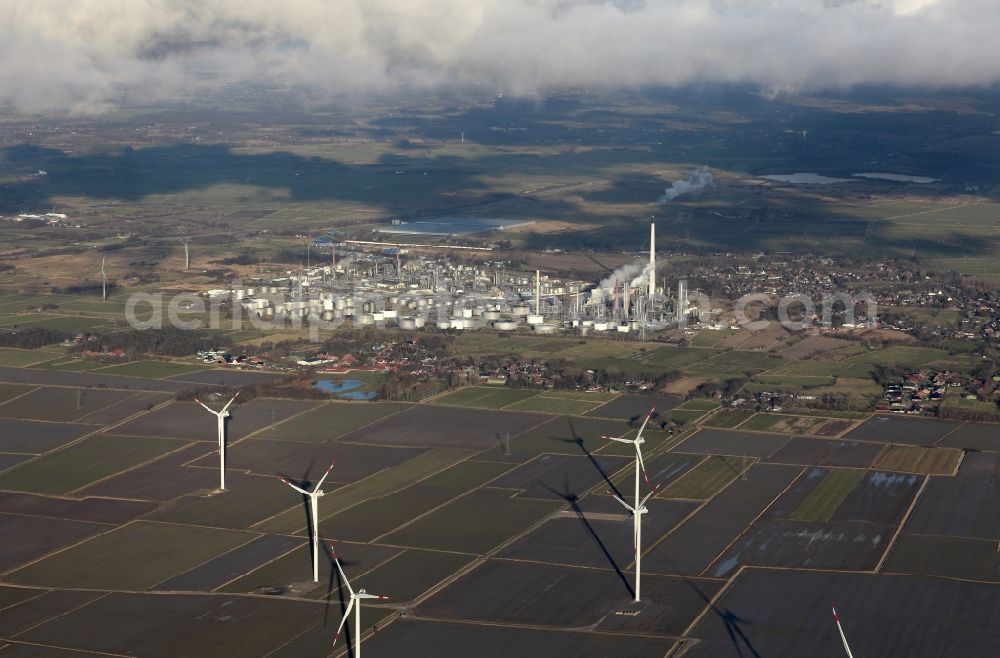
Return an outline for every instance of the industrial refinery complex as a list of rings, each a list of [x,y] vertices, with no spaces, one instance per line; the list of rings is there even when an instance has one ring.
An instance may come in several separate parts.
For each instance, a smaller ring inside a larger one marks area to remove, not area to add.
[[[538,334],[614,332],[642,336],[646,330],[683,325],[698,314],[689,303],[687,283],[682,279],[669,289],[665,280],[656,284],[655,224],[651,224],[648,262],[638,261],[619,268],[600,281],[561,280],[534,272],[512,271],[499,261],[472,265],[456,264],[444,259],[410,253],[396,246],[373,252],[356,243],[319,241],[312,248],[329,249],[330,263],[287,272],[282,277],[254,279],[231,290],[209,290],[211,298],[234,298],[234,313],[254,321],[274,323],[341,323],[349,320],[358,326],[397,326],[410,331],[424,328],[473,330],[530,331]]]

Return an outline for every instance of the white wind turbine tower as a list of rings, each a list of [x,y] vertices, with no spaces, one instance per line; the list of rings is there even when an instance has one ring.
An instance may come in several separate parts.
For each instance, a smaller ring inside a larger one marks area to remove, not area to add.
[[[225,454],[226,450],[225,419],[230,415],[228,409],[238,396],[238,391],[226,404],[221,411],[216,412],[195,397],[195,401],[211,413],[217,417],[219,455],[220,465],[220,490],[225,490]]]
[[[848,658],[853,658],[853,655],[847,641],[841,624],[840,617],[837,612],[834,605],[832,605],[833,618],[836,624]]]
[[[106,258],[102,257],[101,273],[102,277],[102,301],[107,301],[107,281],[108,283],[105,267],[105,259]]]
[[[333,641],[333,647],[339,637],[348,619],[353,608],[355,614],[354,629],[355,636],[354,653],[354,658],[361,658],[361,620],[360,616],[361,600],[366,599],[389,600],[387,596],[368,594],[365,589],[360,589],[356,593],[351,587],[331,544],[330,547],[332,556],[339,573],[350,595],[350,601]]]
[[[304,495],[309,497],[309,503],[312,551],[313,565],[313,582],[319,582],[318,563],[319,552],[318,535],[318,498],[323,496],[324,492],[321,487],[335,463],[331,463],[327,470],[310,492],[294,484],[285,478],[281,478],[282,482]]]
[[[632,513],[634,526],[635,572],[634,601],[640,602],[641,558],[642,551],[641,540],[641,516],[649,511],[645,506],[650,497],[656,493],[656,487],[640,500],[640,470],[649,485],[649,480],[645,469],[640,446],[644,443],[643,433],[647,424],[655,412],[654,407],[647,415],[635,439],[630,440],[622,437],[603,437],[608,440],[634,445],[635,452],[634,504],[630,505],[617,495],[613,497],[628,510]]]

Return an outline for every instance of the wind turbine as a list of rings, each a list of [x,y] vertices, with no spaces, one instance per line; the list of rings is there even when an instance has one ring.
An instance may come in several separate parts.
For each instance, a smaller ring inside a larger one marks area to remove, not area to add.
[[[309,508],[310,514],[310,519],[313,565],[313,582],[319,582],[318,565],[319,548],[318,539],[318,498],[323,496],[324,492],[321,487],[326,478],[329,474],[335,462],[333,462],[318,482],[313,488],[312,493],[290,482],[287,478],[281,478],[282,482],[304,495],[309,497],[310,504]]]
[[[107,301],[107,277],[105,267],[105,257],[102,257],[101,273],[102,277],[102,301]]]
[[[361,600],[366,599],[389,600],[388,596],[368,594],[365,589],[360,589],[356,593],[351,587],[331,544],[330,545],[331,555],[334,560],[337,569],[350,595],[350,601],[339,626],[331,647],[335,645],[348,619],[353,608],[355,615],[354,629],[355,635],[354,658],[361,658],[361,626],[360,619]]]
[[[635,439],[630,440],[622,437],[603,437],[608,440],[634,445],[635,452],[634,505],[629,505],[620,496],[613,494],[614,498],[632,513],[634,526],[635,562],[635,576],[634,599],[636,603],[640,601],[641,551],[641,515],[649,512],[645,506],[649,498],[656,493],[658,487],[649,492],[645,497],[640,499],[640,470],[648,485],[649,479],[645,469],[641,451],[641,446],[644,442],[642,435],[647,424],[655,412],[654,407],[647,415]]]
[[[189,245],[191,238],[189,237],[184,237],[179,239],[179,241],[184,247],[185,267],[185,271],[190,270],[190,258]]]
[[[218,426],[218,437],[220,468],[220,490],[225,490],[225,451],[226,447],[225,432],[225,418],[229,417],[228,409],[238,396],[238,391],[226,404],[221,411],[216,412],[195,397],[195,401],[211,413],[217,416]]]
[[[836,624],[848,658],[853,658],[853,655],[847,641],[841,624],[840,617],[837,612],[833,603],[831,606],[834,620]]]

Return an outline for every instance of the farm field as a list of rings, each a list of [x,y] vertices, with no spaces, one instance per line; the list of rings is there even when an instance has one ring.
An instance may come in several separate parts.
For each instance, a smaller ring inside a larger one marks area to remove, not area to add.
[[[185,373],[156,372],[139,361],[116,374],[33,368],[29,377],[8,374],[0,385],[0,534],[16,539],[0,548],[0,655],[34,655],[33,643],[45,637],[45,656],[99,655],[141,650],[140,658],[172,658],[178,645],[190,656],[215,656],[234,628],[252,638],[238,643],[243,656],[331,657],[331,633],[343,610],[342,590],[330,558],[331,543],[353,584],[392,598],[366,608],[361,626],[371,655],[405,655],[440,641],[460,642],[465,655],[506,655],[513,646],[584,656],[661,657],[680,642],[694,656],[705,643],[725,655],[730,645],[716,644],[714,596],[741,601],[743,587],[766,591],[785,573],[795,577],[781,592],[793,591],[801,578],[861,576],[875,582],[1000,582],[1000,512],[994,482],[1000,470],[1000,452],[991,451],[992,426],[892,417],[885,421],[855,413],[761,413],[720,410],[712,399],[469,386],[423,403],[351,402],[257,398],[235,406],[227,430],[227,487],[220,492],[214,418],[190,402],[177,401],[169,386],[188,386]],[[634,437],[648,410],[657,409],[644,432],[642,495],[658,484],[643,516],[643,603],[633,603],[634,536],[631,516],[606,490],[632,496],[634,448],[603,436]],[[318,583],[311,580],[310,519],[302,497],[280,481],[281,475],[308,487],[333,462],[319,507]],[[634,346],[609,343],[600,358],[649,359]],[[754,623],[746,636],[785,645]],[[228,616],[224,634],[203,616]],[[178,643],[159,640],[159,632],[188,634]],[[987,450],[962,455],[963,443]],[[88,627],[111,627],[103,634],[88,633]],[[135,620],[117,631],[114,619]],[[218,408],[225,395],[205,401]]]

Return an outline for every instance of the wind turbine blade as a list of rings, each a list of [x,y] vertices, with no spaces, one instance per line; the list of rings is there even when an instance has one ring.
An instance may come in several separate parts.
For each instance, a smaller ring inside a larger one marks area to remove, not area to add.
[[[218,415],[217,412],[216,412],[198,399],[194,398],[195,402],[196,402],[208,411],[214,415]]]
[[[659,491],[661,485],[658,484],[649,492],[647,494],[641,501],[639,507],[641,508],[645,506],[645,503]]]
[[[636,443],[635,446],[638,464],[642,472],[642,474],[648,486],[650,485],[650,481],[645,467],[640,446],[640,444]]]
[[[305,495],[309,495],[309,492],[298,486],[294,484],[285,478],[281,478],[281,481],[295,490]]]
[[[634,514],[635,514],[635,509],[621,498],[617,495],[608,492],[609,496],[610,495],[623,506],[628,510]]]
[[[343,570],[336,554],[332,542],[329,546],[331,552],[331,556],[333,559],[336,567],[345,585],[350,593],[353,600],[356,596]]]
[[[846,652],[848,658],[853,658],[853,655],[851,651],[845,636],[838,613],[837,613],[834,605],[832,603],[831,608],[832,606],[833,617],[836,624]]]
[[[331,647],[336,645],[336,643],[346,623],[350,616],[350,614],[355,603],[355,599],[352,597],[344,613],[344,615],[333,640]]]
[[[626,439],[620,437],[602,436],[603,439],[611,441],[630,444],[634,443],[634,441]]]
[[[655,412],[655,407],[650,410],[650,411],[647,415],[641,426],[637,436],[637,440],[641,437],[644,430],[647,424]]]
[[[376,595],[366,593],[362,594],[357,594],[355,598],[366,599],[389,600],[389,596],[380,595]]]
[[[237,392],[223,408],[221,412],[225,412],[235,400],[239,395],[239,391],[237,391]]]
[[[331,463],[331,464],[316,485],[313,490],[317,492],[321,488],[323,483],[331,471],[335,463],[335,461]]]

